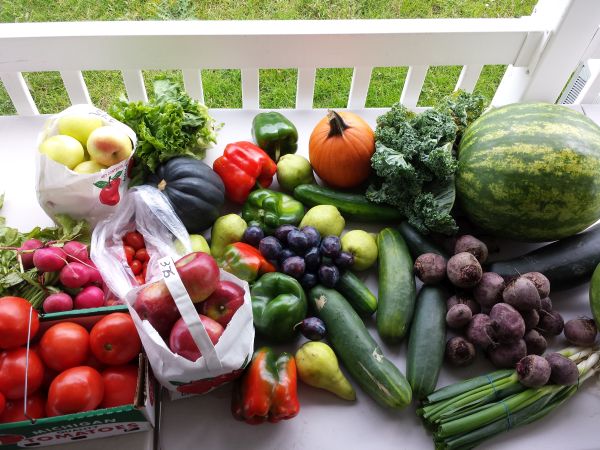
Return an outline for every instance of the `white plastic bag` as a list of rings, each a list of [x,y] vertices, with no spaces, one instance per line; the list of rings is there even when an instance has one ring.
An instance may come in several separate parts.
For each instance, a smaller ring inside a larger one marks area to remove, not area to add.
[[[130,157],[100,172],[89,174],[78,174],[36,150],[36,190],[39,204],[52,219],[57,214],[63,213],[78,219],[85,219],[93,226],[101,220],[109,216],[124,197],[127,192],[128,179],[127,172]],[[106,112],[87,104],[74,105],[51,117],[38,137],[38,147],[47,138],[58,134],[58,122],[61,117],[71,115],[97,117],[103,120],[104,124],[119,127],[128,135],[132,142],[134,151],[137,143],[136,135],[132,129],[108,115]]]

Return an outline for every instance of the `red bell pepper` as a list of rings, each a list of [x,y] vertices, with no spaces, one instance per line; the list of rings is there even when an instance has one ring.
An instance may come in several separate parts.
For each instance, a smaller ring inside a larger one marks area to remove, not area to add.
[[[252,361],[241,378],[236,383],[233,393],[231,409],[235,418],[250,424],[258,424],[268,421],[274,423],[293,418],[298,414],[300,407],[297,396],[297,377],[295,360],[293,356],[284,352],[276,358],[272,348],[264,347],[254,353]]]
[[[246,281],[250,282],[255,280],[261,275],[268,272],[273,272],[277,269],[267,260],[264,257],[258,249],[248,244],[240,242],[237,242],[226,246],[222,255],[218,260],[219,266],[224,270]]]
[[[261,149],[252,143],[243,141],[228,144],[225,148],[223,155],[216,159],[213,164],[213,169],[221,178],[224,184],[227,198],[232,201],[240,204],[244,202],[250,193],[257,185],[263,188],[270,186],[277,169],[276,163]]]

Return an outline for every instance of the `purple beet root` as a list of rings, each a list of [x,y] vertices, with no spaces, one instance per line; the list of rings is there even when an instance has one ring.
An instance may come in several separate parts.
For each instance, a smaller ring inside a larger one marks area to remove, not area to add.
[[[482,276],[482,269],[480,264],[472,254],[467,252],[461,252],[451,257],[447,265],[447,274],[448,278],[452,284],[460,288],[470,288],[478,284]]]
[[[502,302],[502,293],[505,288],[505,283],[503,277],[493,272],[484,272],[480,281],[473,289],[473,295],[476,301],[482,306],[486,308],[491,308],[497,303]]]
[[[496,343],[495,332],[493,322],[489,316],[484,314],[476,314],[468,324],[465,333],[468,340],[477,346],[485,350],[495,345]]]
[[[504,302],[509,304],[518,310],[525,311],[535,309],[540,309],[541,305],[541,301],[540,296],[536,287],[532,281],[523,277],[519,277],[509,282],[502,294]]]
[[[525,333],[525,323],[522,317],[518,311],[510,305],[505,303],[498,303],[492,307],[489,317],[492,320],[496,338],[499,342],[508,344],[522,339]]]
[[[514,368],[516,364],[519,360],[527,355],[527,348],[524,340],[522,339],[509,344],[501,344],[492,348],[488,351],[488,355],[493,365],[498,368]]]
[[[463,235],[458,238],[455,244],[454,251],[455,255],[463,252],[467,252],[473,255],[477,259],[480,264],[484,264],[487,259],[488,255],[488,249],[485,243],[471,235]]]

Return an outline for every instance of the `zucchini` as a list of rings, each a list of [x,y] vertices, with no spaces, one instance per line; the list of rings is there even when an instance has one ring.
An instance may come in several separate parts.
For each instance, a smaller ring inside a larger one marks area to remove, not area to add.
[[[348,301],[357,312],[361,315],[365,315],[370,316],[377,310],[377,299],[375,296],[363,282],[353,273],[349,270],[346,270],[342,276],[341,276],[336,288]]]
[[[434,391],[436,387],[444,356],[446,337],[446,297],[444,289],[437,286],[424,285],[418,294],[414,316],[409,337],[406,367],[406,374],[415,398],[422,399]]]
[[[495,262],[489,265],[487,271],[495,272],[506,278],[511,278],[529,272],[535,271],[543,273],[550,281],[552,292],[571,288],[589,281],[595,269],[600,262],[600,226],[596,226],[587,231],[568,237],[532,251],[522,256],[509,260]]]
[[[317,315],[325,322],[329,342],[353,379],[357,382],[366,393],[381,405],[391,408],[400,409],[410,404],[412,397],[410,385],[404,376],[396,366],[384,356],[380,348],[371,336],[360,318],[343,296],[336,291],[318,285],[310,290],[309,301],[317,312]]]
[[[590,306],[593,317],[597,325],[600,326],[600,263],[594,271],[590,282],[589,295]]]
[[[345,218],[352,219],[364,222],[396,222],[404,218],[397,209],[390,207],[378,205],[368,201],[364,195],[337,191],[321,186],[314,184],[304,184],[298,186],[294,189],[293,196],[298,200],[307,206],[311,207],[325,204],[335,206]]]
[[[415,259],[422,254],[427,253],[433,253],[438,254],[447,259],[450,257],[445,250],[422,235],[413,227],[408,222],[404,221],[400,223],[398,228],[406,243],[410,251],[412,257]]]
[[[391,228],[385,228],[378,235],[377,241],[379,250],[379,279],[378,308],[376,318],[377,329],[380,336],[385,342],[392,343],[399,342],[407,332],[413,315],[416,296],[416,287],[413,272],[413,262],[408,247],[398,230]]]

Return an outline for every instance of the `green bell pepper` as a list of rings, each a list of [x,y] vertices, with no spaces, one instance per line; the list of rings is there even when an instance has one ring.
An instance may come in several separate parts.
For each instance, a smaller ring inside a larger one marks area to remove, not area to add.
[[[274,342],[283,342],[290,341],[296,334],[294,327],[305,318],[307,311],[307,300],[303,289],[297,280],[288,275],[275,272],[265,274],[255,282],[250,291],[251,295],[254,324],[257,331]]]
[[[268,233],[272,233],[278,227],[285,224],[298,225],[304,216],[304,208],[303,204],[292,197],[282,193],[266,189],[260,189],[251,193],[244,204],[242,210],[242,217],[249,225],[253,224],[258,225]]]
[[[271,157],[276,163],[282,155],[295,153],[297,149],[298,132],[293,123],[279,112],[266,112],[257,114],[253,119],[252,128],[252,135],[255,143]]]

